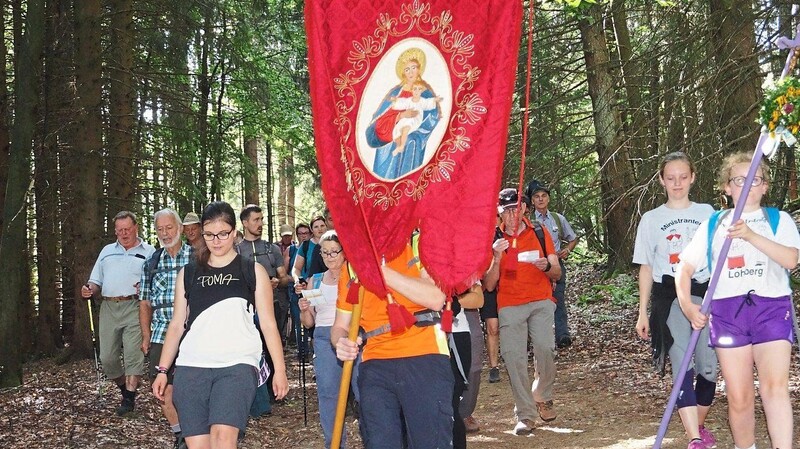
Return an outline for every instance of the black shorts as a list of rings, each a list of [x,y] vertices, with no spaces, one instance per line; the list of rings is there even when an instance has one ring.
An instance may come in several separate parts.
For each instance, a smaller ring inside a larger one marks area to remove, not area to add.
[[[498,319],[497,296],[497,291],[496,289],[490,292],[488,291],[483,291],[484,297],[484,305],[480,309],[480,316],[484,323],[487,319],[491,318]]]
[[[163,344],[159,343],[152,343],[150,348],[149,355],[149,376],[151,381],[154,380],[158,373],[156,368],[159,364],[163,347]],[[172,385],[174,378],[174,365],[168,368],[167,377],[168,385]]]

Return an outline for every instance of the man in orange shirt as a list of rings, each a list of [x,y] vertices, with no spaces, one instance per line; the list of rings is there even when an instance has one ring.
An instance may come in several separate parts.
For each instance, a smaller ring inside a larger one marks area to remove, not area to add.
[[[517,423],[514,429],[515,435],[526,435],[532,432],[537,412],[542,421],[551,421],[556,418],[552,398],[556,369],[554,359],[554,311],[556,307],[552,285],[561,275],[559,261],[551,238],[547,230],[540,226],[535,227],[526,217],[529,199],[523,195],[520,201],[516,189],[507,188],[500,191],[498,210],[502,223],[503,238],[498,238],[492,246],[493,256],[490,267],[484,277],[484,286],[487,291],[497,288],[497,299],[501,354],[507,368],[514,398]],[[535,358],[535,380],[532,387],[528,374],[528,336],[530,338]]]
[[[423,268],[418,267],[411,245],[407,245],[403,253],[382,267],[384,279],[395,301],[417,317],[418,323],[400,332],[390,330],[386,300],[365,289],[360,324],[363,332],[356,343],[347,339],[353,306],[346,301],[351,276],[348,266],[344,266],[340,277],[336,316],[331,332],[331,341],[340,360],[355,360],[359,351],[359,345],[364,344],[358,379],[361,430],[366,449],[394,449],[403,447],[403,432],[407,434],[408,448],[452,448],[453,426],[452,398],[454,379],[449,360],[449,350],[446,337],[439,324],[433,324],[432,319],[445,303],[445,295],[434,283]]]

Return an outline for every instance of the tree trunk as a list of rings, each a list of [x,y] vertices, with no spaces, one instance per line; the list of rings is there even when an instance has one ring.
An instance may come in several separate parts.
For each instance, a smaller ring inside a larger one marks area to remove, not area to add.
[[[35,154],[36,234],[37,264],[39,300],[36,347],[37,353],[50,355],[63,345],[61,300],[59,276],[59,263],[66,266],[59,250],[60,238],[59,217],[67,212],[59,210],[59,192],[66,189],[58,175],[58,159],[61,152],[59,139],[69,139],[68,133],[59,131],[69,129],[69,123],[73,116],[70,101],[70,69],[72,64],[70,51],[72,32],[70,21],[71,2],[67,0],[56,0],[48,3],[44,81],[43,146],[37,146]]]
[[[26,229],[28,187],[31,182],[31,155],[36,121],[36,110],[39,105],[39,85],[45,21],[44,12],[44,0],[29,0],[23,34],[16,60],[15,93],[17,99],[15,103],[14,124],[12,128],[6,196],[3,209],[3,231],[0,240],[0,271],[4,276],[0,289],[0,341],[0,388],[19,386],[22,382],[22,373],[20,336],[31,329],[21,329],[20,313],[25,311],[19,307],[22,301],[29,301],[30,298],[20,298],[28,267]]]
[[[90,357],[92,353],[86,302],[80,295],[80,289],[87,281],[101,246],[101,241],[105,226],[100,205],[101,180],[102,136],[101,103],[102,102],[100,28],[101,7],[100,0],[81,0],[75,2],[76,68],[76,102],[77,114],[74,133],[76,139],[66,172],[72,182],[72,202],[68,205],[66,219],[71,221],[70,228],[74,245],[73,288],[72,296],[75,300],[75,315],[74,332],[71,345],[76,355]]]
[[[291,148],[286,159],[286,171],[284,175],[286,182],[286,194],[287,222],[294,227],[297,221],[296,215],[295,194],[295,179],[294,164],[293,151]]]
[[[244,150],[246,163],[242,170],[242,174],[244,181],[244,192],[245,204],[260,204],[259,194],[258,165],[258,139],[252,136],[244,138]]]
[[[1,187],[7,185],[10,143],[10,110],[8,88],[6,81],[8,79],[6,67],[6,64],[0,64],[0,209],[1,211],[5,202],[5,189]],[[0,8],[0,27],[5,37],[6,33],[5,1]],[[6,39],[0,39],[0,61],[7,61]],[[3,228],[2,216],[0,213],[0,233]]]
[[[200,198],[195,198],[195,210],[201,211],[210,197],[208,179],[208,160],[210,137],[208,118],[208,114],[211,96],[211,77],[209,69],[209,54],[214,31],[210,10],[204,18],[201,52],[200,57],[200,75],[198,81],[199,101],[197,122],[199,139],[199,156],[198,187],[201,193]]]
[[[753,151],[759,130],[754,124],[761,98],[760,77],[758,62],[755,52],[754,18],[752,2],[748,0],[709,0],[710,9],[709,22],[711,30],[714,57],[717,67],[717,75],[713,80],[710,92],[718,103],[717,126],[711,128],[718,130],[718,138],[725,153],[744,151]]]
[[[134,33],[132,0],[110,0],[110,29],[111,39],[109,69],[110,80],[109,99],[110,126],[107,139],[109,154],[107,161],[108,203],[107,212],[109,220],[120,210],[136,210],[133,200],[136,189],[136,182],[133,174],[134,170],[133,157],[134,105],[136,93],[134,88],[133,67],[135,37]]]
[[[622,127],[619,105],[614,88],[614,81],[610,71],[610,58],[607,44],[602,25],[602,18],[600,6],[594,4],[587,12],[588,16],[579,20],[579,26],[587,72],[589,94],[592,100],[595,136],[600,172],[608,255],[608,273],[626,270],[630,266],[633,238],[636,221],[630,218],[634,216],[629,190],[634,184],[634,178],[628,155],[624,145],[625,137]]]
[[[265,146],[265,161],[266,159],[265,176],[266,204],[267,230],[268,240],[273,241],[275,234],[274,198],[273,191],[274,176],[273,167],[274,154],[271,142],[267,138]]]

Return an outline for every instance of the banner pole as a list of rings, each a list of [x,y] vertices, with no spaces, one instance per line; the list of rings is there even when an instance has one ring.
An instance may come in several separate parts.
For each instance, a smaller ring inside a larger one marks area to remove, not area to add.
[[[331,443],[330,448],[339,448],[343,431],[347,400],[349,393],[349,389],[355,360],[348,360],[343,362],[342,376],[341,377],[335,418]],[[358,336],[360,318],[362,310],[364,297],[364,286],[359,287],[359,298],[358,303],[354,305],[351,317],[350,326],[348,332],[348,340],[355,342]]]

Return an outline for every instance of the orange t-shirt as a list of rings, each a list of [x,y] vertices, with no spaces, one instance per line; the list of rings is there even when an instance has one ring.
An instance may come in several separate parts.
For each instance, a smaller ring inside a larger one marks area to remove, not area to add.
[[[435,354],[449,355],[446,335],[441,329],[440,324],[422,327],[413,326],[398,334],[390,332],[369,338],[363,350],[362,357],[363,362],[373,359],[390,359]],[[365,289],[363,297],[364,302],[360,322],[360,326],[367,332],[371,331],[388,323],[387,301],[371,292]],[[411,246],[407,245],[403,253],[393,260],[386,263],[389,267],[402,274],[413,277],[420,277],[420,272],[416,264]],[[346,301],[350,276],[346,263],[342,268],[339,285],[339,292],[337,302],[337,313],[351,313],[354,306]],[[412,314],[426,308],[414,303],[398,293],[393,292],[393,297],[397,303],[404,306]]]
[[[497,291],[497,299],[498,309],[509,306],[519,305],[541,300],[549,299],[555,302],[552,289],[552,282],[546,273],[530,263],[524,262],[517,262],[516,276],[510,275],[507,266],[509,262],[505,254],[500,263],[500,276]],[[526,221],[527,227],[516,239],[518,252],[539,250],[539,257],[544,257],[544,253],[533,229],[531,223]],[[555,249],[551,238],[547,229],[542,226],[545,237],[546,254],[555,254]],[[512,244],[514,238],[504,233],[505,238]]]

